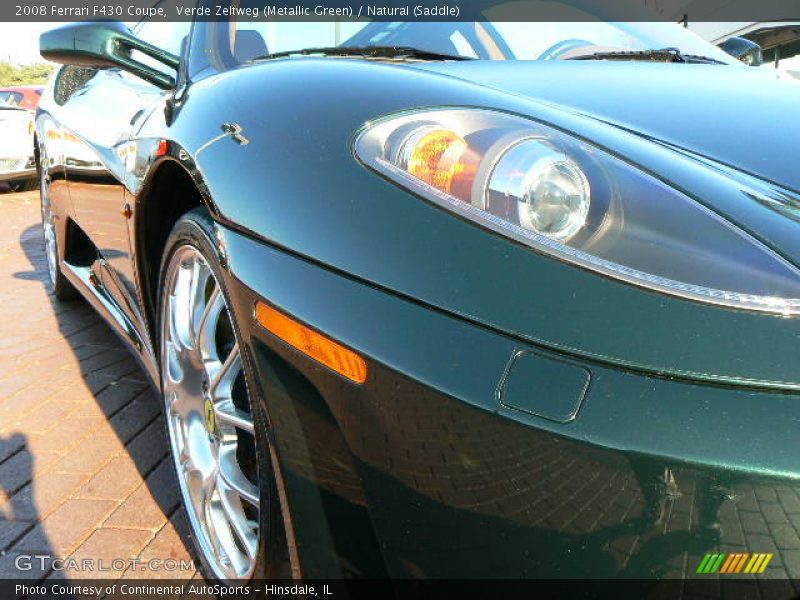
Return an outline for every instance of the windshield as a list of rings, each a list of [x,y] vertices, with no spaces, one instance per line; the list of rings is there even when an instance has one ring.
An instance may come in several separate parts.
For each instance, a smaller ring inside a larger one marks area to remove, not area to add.
[[[410,46],[426,50],[475,58],[505,60],[542,60],[565,59],[600,51],[632,51],[667,48],[677,48],[682,54],[703,55],[725,62],[733,62],[728,55],[677,24],[653,22],[643,23],[585,21],[552,23],[488,21],[471,23],[437,23],[429,22],[371,23],[342,44],[347,45],[387,45]]]
[[[23,94],[18,92],[7,90],[0,90],[0,107],[5,106],[17,106],[23,99]]]
[[[547,2],[548,11],[563,20],[555,22],[518,22],[510,20],[512,16],[525,15],[528,9],[534,17],[537,1],[501,3],[484,11],[486,21],[474,22],[347,22],[291,22],[279,21],[210,23],[201,26],[210,28],[200,37],[210,44],[202,50],[202,62],[220,71],[266,57],[270,54],[304,50],[308,48],[390,46],[410,47],[427,52],[490,60],[564,60],[601,52],[638,51],[669,48],[678,50],[683,55],[703,56],[722,63],[737,64],[728,54],[677,23],[659,22],[614,22],[609,19],[612,15],[591,14],[591,4],[576,0],[567,3]]]

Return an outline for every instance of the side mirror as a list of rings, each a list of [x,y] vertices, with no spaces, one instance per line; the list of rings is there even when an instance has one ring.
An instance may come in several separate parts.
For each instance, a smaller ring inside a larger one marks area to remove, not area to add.
[[[720,48],[732,56],[749,66],[760,66],[762,63],[762,49],[758,44],[748,39],[740,37],[732,37],[719,44]]]
[[[82,22],[70,24],[44,33],[40,36],[40,54],[47,60],[58,63],[93,69],[121,68],[163,89],[172,89],[175,85],[175,78],[132,58],[132,52],[135,50],[177,71],[180,59],[174,55],[136,38],[122,22]]]

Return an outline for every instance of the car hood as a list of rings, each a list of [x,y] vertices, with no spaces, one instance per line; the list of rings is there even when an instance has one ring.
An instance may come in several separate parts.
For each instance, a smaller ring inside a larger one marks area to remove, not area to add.
[[[193,83],[191,96],[168,128],[162,122],[167,111],[154,110],[136,135],[145,143],[136,155],[154,156],[152,142],[169,133],[193,160],[184,164],[201,178],[219,222],[247,232],[266,243],[266,251],[285,250],[351,279],[530,343],[570,355],[662,375],[736,384],[778,386],[800,390],[800,375],[793,357],[800,331],[800,321],[752,311],[736,310],[653,292],[573,266],[482,228],[408,192],[406,188],[368,170],[352,153],[353,135],[368,122],[420,107],[462,106],[507,111],[545,121],[590,139],[671,185],[781,250],[797,248],[798,223],[775,206],[771,189],[701,164],[647,139],[594,119],[612,120],[689,146],[709,143],[690,127],[704,128],[709,138],[729,136],[707,148],[718,156],[769,141],[752,121],[774,123],[761,106],[792,120],[796,109],[786,107],[789,87],[780,87],[780,100],[767,102],[747,92],[747,77],[757,77],[756,86],[776,88],[769,74],[750,73],[746,67],[588,63],[516,64],[442,63],[413,67],[408,63],[308,57],[267,61]],[[772,145],[787,147],[794,138],[785,123]],[[223,123],[237,123],[241,136],[219,136]],[[734,113],[749,97],[760,105]],[[785,156],[769,147],[770,155],[788,162],[797,152]],[[728,124],[741,133],[731,136],[725,129]],[[679,123],[685,135],[673,135]],[[258,259],[240,255],[239,262]]]
[[[798,146],[800,142],[800,84],[780,79],[774,69],[699,64],[580,61],[467,61],[455,63],[417,63],[415,67],[437,72],[509,93],[556,105],[707,157],[795,190],[800,190],[800,171],[797,167]]]

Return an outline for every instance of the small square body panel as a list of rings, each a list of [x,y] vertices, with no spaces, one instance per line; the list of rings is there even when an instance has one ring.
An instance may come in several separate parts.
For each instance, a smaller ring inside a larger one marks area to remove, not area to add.
[[[528,351],[523,351],[514,356],[501,387],[499,397],[502,404],[507,407],[561,423],[566,423],[574,420],[587,392],[591,377],[590,372],[585,368],[560,360],[547,357]]]

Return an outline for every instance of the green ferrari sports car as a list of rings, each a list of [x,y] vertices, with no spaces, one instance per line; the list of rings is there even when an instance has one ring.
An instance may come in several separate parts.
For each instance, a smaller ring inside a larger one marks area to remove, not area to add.
[[[800,347],[800,123],[797,88],[768,69],[750,68],[675,23],[612,23],[578,0],[570,23],[511,22],[488,12],[480,22],[287,22],[198,19],[194,22],[74,23],[42,35],[41,54],[62,65],[44,92],[34,123],[45,244],[55,296],[86,298],[129,344],[163,399],[166,427],[193,545],[208,575],[222,581],[289,577],[314,579],[499,578],[791,578],[800,572],[800,462],[793,449],[800,433],[800,372],[793,353]]]

